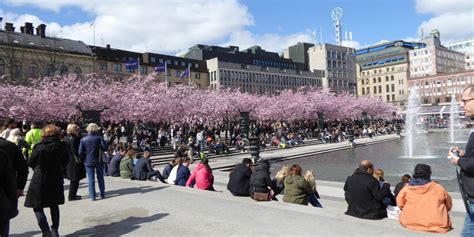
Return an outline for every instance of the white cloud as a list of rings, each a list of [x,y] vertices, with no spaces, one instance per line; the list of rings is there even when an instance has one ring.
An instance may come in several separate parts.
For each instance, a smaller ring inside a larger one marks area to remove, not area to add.
[[[416,0],[416,8],[417,12],[425,14],[433,14],[432,18],[426,21],[422,22],[417,31],[417,35],[421,35],[422,28],[426,37],[432,30],[436,29],[440,31],[442,43],[445,43],[474,37],[474,2],[471,0],[460,0],[456,1],[440,0]]]
[[[197,43],[210,43],[221,42],[227,39],[232,32],[241,31],[246,27],[254,24],[253,16],[249,12],[247,8],[236,0],[195,0],[191,1],[163,0],[150,1],[138,0],[133,2],[122,0],[105,0],[99,1],[85,0],[47,1],[7,0],[12,4],[19,6],[27,5],[59,12],[63,7],[70,6],[77,7],[88,13],[97,16],[89,22],[80,22],[69,25],[63,25],[53,22],[45,22],[37,16],[29,15],[3,14],[5,21],[15,22],[17,29],[26,21],[32,22],[36,25],[43,23],[47,24],[47,33],[61,37],[81,40],[89,44],[93,43],[93,30],[90,26],[90,22],[95,20],[95,39],[97,45],[101,45],[102,40],[106,44],[111,44],[112,47],[139,51],[168,52],[185,49]]]
[[[353,41],[346,40],[342,40],[341,43],[344,46],[353,48],[358,49],[363,48],[361,44],[360,43],[360,42],[352,40]]]

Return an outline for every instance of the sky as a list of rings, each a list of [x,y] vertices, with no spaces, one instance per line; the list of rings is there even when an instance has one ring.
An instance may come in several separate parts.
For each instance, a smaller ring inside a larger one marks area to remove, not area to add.
[[[474,1],[469,0],[280,0],[79,0],[3,0],[0,3],[0,15],[3,19],[2,26],[6,22],[14,22],[17,32],[26,20],[37,26],[42,23],[47,24],[46,33],[51,36],[81,40],[88,44],[103,46],[109,44],[114,48],[143,52],[177,54],[185,51],[194,44],[205,44],[225,46],[232,45],[238,46],[242,49],[257,45],[268,51],[282,52],[284,48],[299,42],[314,42],[313,31],[316,31],[316,42],[320,42],[322,33],[323,42],[335,44],[335,35],[334,22],[331,17],[331,11],[336,7],[341,7],[344,11],[341,19],[343,44],[358,48],[370,46],[385,40],[420,40],[422,28],[425,36],[433,29],[440,30],[442,43],[447,43],[467,39],[474,38]],[[352,42],[345,38],[345,31],[352,32]]]

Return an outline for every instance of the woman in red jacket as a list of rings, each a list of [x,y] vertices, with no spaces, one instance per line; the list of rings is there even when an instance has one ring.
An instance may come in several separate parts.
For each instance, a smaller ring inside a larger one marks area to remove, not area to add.
[[[204,190],[215,191],[213,187],[213,183],[214,179],[212,172],[212,170],[209,165],[208,162],[208,158],[203,158],[201,162],[197,164],[190,177],[186,182],[186,186],[191,187],[195,182],[194,186],[198,189]]]

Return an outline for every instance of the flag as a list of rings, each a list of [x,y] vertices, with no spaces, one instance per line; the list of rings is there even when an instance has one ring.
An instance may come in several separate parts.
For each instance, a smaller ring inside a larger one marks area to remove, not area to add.
[[[154,73],[159,74],[161,72],[165,72],[166,70],[166,63],[160,63],[159,65],[154,68]]]
[[[189,77],[190,73],[190,67],[189,67],[184,71],[183,70],[183,74],[182,72],[180,76],[182,78]]]
[[[125,64],[125,68],[128,70],[135,70],[139,68],[139,63],[137,59],[131,59],[133,60],[128,60]]]

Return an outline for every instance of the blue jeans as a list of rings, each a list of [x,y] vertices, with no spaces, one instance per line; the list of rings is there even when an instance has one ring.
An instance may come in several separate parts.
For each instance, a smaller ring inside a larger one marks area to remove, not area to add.
[[[461,236],[464,237],[470,237],[474,236],[474,203],[469,203],[469,207],[470,209],[471,215],[467,214],[466,215],[463,229],[461,233]]]
[[[85,166],[86,171],[88,179],[89,193],[89,198],[93,200],[95,200],[96,196],[95,183],[95,172],[97,172],[97,178],[99,186],[100,194],[100,195],[103,199],[105,196],[105,192],[104,173],[103,174],[104,170],[103,164],[98,164],[95,166]]]

